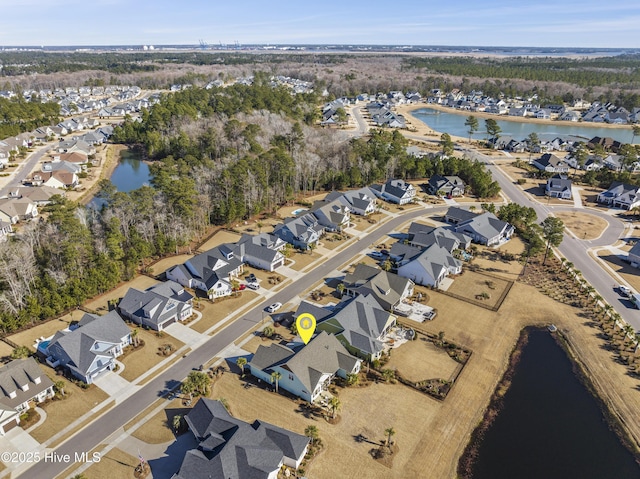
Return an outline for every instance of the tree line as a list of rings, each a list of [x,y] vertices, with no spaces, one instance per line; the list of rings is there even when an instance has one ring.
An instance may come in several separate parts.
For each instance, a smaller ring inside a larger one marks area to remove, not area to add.
[[[10,99],[0,98],[0,139],[11,137],[24,132],[32,131],[38,127],[57,124],[59,121],[60,107],[56,102],[41,103],[38,101],[27,101],[20,95]]]

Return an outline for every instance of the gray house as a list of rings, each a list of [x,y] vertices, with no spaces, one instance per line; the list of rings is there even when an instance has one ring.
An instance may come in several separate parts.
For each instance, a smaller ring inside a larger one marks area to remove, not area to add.
[[[57,332],[43,347],[38,349],[47,355],[47,362],[53,367],[64,366],[77,378],[89,384],[100,374],[115,369],[115,359],[123,353],[123,349],[131,343],[130,330],[115,310],[103,316],[86,313],[76,327]]]
[[[178,472],[171,479],[209,479],[213,478],[236,479],[275,479],[283,464],[297,470],[306,454],[310,438],[259,420],[249,423],[237,419],[231,416],[221,402],[202,397],[184,418],[190,430],[198,442],[198,447],[187,451]]]
[[[451,252],[457,249],[468,249],[471,243],[472,239],[468,236],[462,233],[458,233],[448,227],[433,227],[414,222],[410,225],[408,233],[409,237],[407,243],[412,246],[419,248],[426,248],[434,244],[438,244]]]
[[[446,248],[435,243],[423,250],[416,256],[398,267],[398,275],[412,280],[415,284],[438,287],[444,278],[451,274],[460,274],[462,271],[462,262],[454,257]]]
[[[630,210],[640,205],[640,187],[617,182],[613,182],[608,190],[597,195],[597,202],[611,206],[614,208],[620,208]]]
[[[243,267],[242,259],[237,257],[235,253],[236,244],[223,244],[193,257],[183,264],[174,266],[166,271],[167,279],[178,283],[183,286],[199,290],[205,293],[209,299],[231,295],[232,291],[231,280],[241,274]]]
[[[273,271],[285,264],[285,258],[281,251],[287,243],[276,235],[266,233],[262,233],[258,235],[252,235],[244,234],[236,244],[234,251],[235,256],[241,258],[242,261],[254,267],[268,271]]]
[[[515,230],[512,225],[497,218],[493,213],[489,212],[478,214],[467,212],[469,214],[463,214],[463,210],[459,208],[450,208],[445,217],[447,221],[455,224],[454,231],[458,233],[463,233],[471,237],[474,242],[490,246],[502,244],[510,239]],[[466,215],[467,219],[464,219]]]
[[[161,331],[171,324],[176,322],[183,321],[191,316],[193,312],[192,303],[193,296],[184,290],[184,287],[173,281],[168,281],[153,286],[144,291],[130,288],[120,302],[118,306],[118,310],[122,316],[136,323],[150,328],[157,331]]]
[[[358,264],[353,272],[346,275],[343,282],[345,288],[343,293],[349,296],[368,295],[372,295],[383,309],[391,311],[404,299],[413,294],[414,283],[409,279],[401,277],[396,274],[389,272],[364,264]]]
[[[381,185],[375,184],[370,187],[375,195],[387,201],[401,205],[411,202],[416,194],[416,189],[412,184],[408,183],[401,179],[391,179]]]
[[[319,333],[306,345],[300,343],[284,346],[274,342],[268,347],[260,345],[252,359],[248,365],[252,375],[268,383],[272,382],[271,376],[272,372],[278,372],[282,375],[278,382],[279,387],[309,402],[313,402],[321,393],[327,389],[335,375],[345,378],[348,373],[356,373],[360,371],[361,360],[352,356],[336,337],[323,331]]]
[[[317,218],[318,223],[324,227],[326,231],[336,232],[341,230],[349,225],[350,217],[350,207],[346,206],[340,201],[336,199],[332,201],[316,201],[309,211]]]
[[[539,158],[533,161],[533,165],[542,171],[554,173],[568,173],[569,169],[568,163],[562,159],[552,154],[548,153],[543,155]]]
[[[564,199],[572,199],[572,193],[571,189],[572,183],[570,179],[568,179],[566,175],[562,175],[558,174],[548,179],[547,183],[545,187],[545,193],[547,196]]]
[[[375,196],[369,188],[365,187],[358,190],[353,190],[345,192],[334,191],[328,194],[324,199],[325,202],[329,202],[337,200],[341,202],[345,206],[349,208],[349,211],[355,214],[365,216],[374,212],[376,207],[376,201]]]
[[[637,241],[631,249],[628,254],[628,260],[632,266],[637,268],[640,267],[640,241]]]
[[[309,249],[312,245],[316,245],[320,238],[325,233],[325,228],[319,223],[317,218],[312,214],[308,213],[298,217],[286,219],[284,223],[277,225],[274,230],[273,234],[286,242],[299,249],[305,250]]]
[[[34,359],[30,357],[12,361],[0,368],[0,436],[4,434],[19,424],[20,420],[20,413],[30,408],[31,404],[40,403],[54,396],[53,383],[46,375]]]
[[[441,194],[453,197],[458,197],[463,195],[465,190],[465,183],[459,176],[448,176],[434,175],[429,179],[428,188],[429,193],[433,195]]]

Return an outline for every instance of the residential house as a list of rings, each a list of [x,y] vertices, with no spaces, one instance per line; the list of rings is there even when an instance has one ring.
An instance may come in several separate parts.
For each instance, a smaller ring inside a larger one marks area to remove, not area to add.
[[[546,153],[539,158],[533,160],[533,165],[542,171],[553,173],[568,173],[569,169],[568,163],[562,159],[550,153]]]
[[[56,195],[64,196],[64,192],[62,192],[57,189],[44,186],[39,187],[19,187],[12,190],[9,194],[9,198],[26,198],[30,200],[38,206],[47,205],[52,202],[52,197]]]
[[[455,225],[465,222],[477,216],[477,214],[470,210],[458,207],[450,207],[446,212],[444,218],[445,222]]]
[[[617,153],[622,145],[622,143],[610,137],[599,137],[597,136],[590,139],[586,146],[592,149],[597,145],[601,146],[606,150],[613,151],[611,152]]]
[[[79,177],[74,173],[61,170],[57,170],[55,171],[38,173],[38,175],[41,179],[44,186],[57,189],[74,188],[79,185]]]
[[[462,233],[458,233],[448,227],[434,227],[421,224],[414,221],[409,227],[407,243],[411,246],[423,249],[428,247],[435,243],[447,249],[451,253],[458,249],[468,250],[472,240],[469,236]]]
[[[414,284],[411,280],[390,272],[385,271],[362,263],[357,265],[353,272],[346,275],[343,281],[345,295],[354,297],[360,295],[372,295],[383,308],[388,311],[392,311],[403,300],[413,294]]]
[[[375,184],[370,187],[372,192],[377,196],[387,201],[401,205],[406,204],[412,201],[416,194],[416,190],[413,185],[401,179],[391,179],[381,185]]]
[[[4,436],[9,431],[20,424],[20,414],[34,405],[54,396],[53,384],[33,358],[13,360],[0,368],[0,436]]]
[[[463,233],[471,237],[474,242],[490,246],[502,244],[510,239],[514,231],[514,227],[508,223],[498,219],[492,212],[486,212],[481,214],[475,215],[467,220],[458,222],[453,229],[458,233]]]
[[[235,257],[235,244],[223,244],[193,257],[183,264],[174,266],[166,271],[166,278],[183,286],[199,290],[205,293],[209,299],[231,295],[233,290],[231,283],[243,270],[243,263],[241,258]]]
[[[13,233],[13,231],[12,224],[9,222],[0,220],[0,241],[5,241],[9,235],[9,234]]]
[[[636,242],[630,250],[628,254],[628,260],[631,265],[632,266],[638,268],[640,267],[640,241],[636,241]]]
[[[630,210],[636,207],[640,206],[640,187],[626,184],[619,182],[613,182],[607,191],[598,194],[597,201],[599,203],[608,205],[614,208],[620,208]]]
[[[118,305],[118,310],[122,316],[140,325],[157,331],[161,331],[171,324],[185,320],[193,314],[192,302],[193,296],[184,290],[184,287],[173,281],[167,281],[153,286],[142,292],[133,288],[129,289]]]
[[[259,420],[248,423],[232,417],[220,401],[201,398],[184,418],[186,423],[198,442],[197,448],[191,449],[186,452],[177,473],[173,474],[172,479],[209,479],[213,478],[236,479],[276,479],[283,465],[296,469],[301,465],[307,452],[310,438]]]
[[[317,218],[313,214],[307,213],[295,218],[288,218],[282,223],[275,227],[273,234],[288,243],[301,250],[306,250],[316,246],[320,238],[325,232],[325,228],[319,223]]]
[[[37,217],[39,213],[36,203],[28,198],[10,198],[0,200],[0,221],[4,221],[9,223],[14,224],[21,220],[28,220]]]
[[[428,188],[429,193],[433,195],[445,195],[449,197],[458,197],[463,195],[465,191],[465,183],[459,176],[448,176],[434,175],[429,179]]]
[[[580,120],[581,116],[579,112],[571,110],[566,110],[557,118],[562,121],[567,121],[576,122]]]
[[[328,194],[324,199],[325,202],[331,202],[337,200],[341,202],[344,206],[348,208],[350,212],[358,215],[365,216],[374,212],[376,208],[376,201],[375,196],[369,188],[365,187],[358,190],[353,190],[344,192],[334,191]]]
[[[278,384],[279,387],[309,402],[313,402],[322,392],[327,390],[332,380],[336,375],[343,378],[352,373],[358,373],[361,365],[361,360],[351,355],[335,336],[321,331],[306,345],[300,343],[284,346],[274,342],[269,346],[260,345],[248,365],[252,375],[267,383],[272,383],[271,373],[277,372],[281,374]]]
[[[360,294],[340,302],[332,311],[331,315],[317,322],[316,331],[324,331],[335,336],[351,355],[370,361],[380,358],[384,351],[385,341],[390,331],[396,325],[397,317],[384,309],[372,294]],[[305,307],[302,303],[295,316],[306,312]]]
[[[435,243],[423,250],[416,256],[398,267],[398,275],[412,280],[415,284],[438,287],[444,278],[451,274],[460,274],[462,271],[462,262],[454,257],[447,249]]]
[[[285,264],[285,257],[281,251],[287,243],[276,235],[266,233],[262,233],[258,235],[252,235],[244,234],[236,244],[234,254],[244,262],[254,267],[268,271],[273,271]]]
[[[123,349],[131,343],[130,330],[115,310],[102,316],[86,313],[76,327],[57,332],[40,351],[44,352],[47,357],[47,362],[53,367],[62,366],[67,368],[73,376],[89,384],[102,373],[113,370],[115,366],[115,359],[123,353]]]
[[[87,155],[92,155],[96,153],[95,148],[84,141],[80,139],[73,139],[69,140],[61,140],[58,145],[58,153],[70,153],[78,151]]]
[[[350,211],[349,207],[344,205],[341,201],[337,200],[331,201],[316,201],[309,211],[309,213],[314,215],[317,219],[318,223],[324,227],[325,231],[336,232],[340,232],[343,228],[348,227],[350,219]]]
[[[545,194],[548,196],[563,199],[572,199],[572,193],[571,189],[572,183],[570,179],[568,179],[566,175],[562,175],[558,174],[548,179],[547,183],[545,187]]]

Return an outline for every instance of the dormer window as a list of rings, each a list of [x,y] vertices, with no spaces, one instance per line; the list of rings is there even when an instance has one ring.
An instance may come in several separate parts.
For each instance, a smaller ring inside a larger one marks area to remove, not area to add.
[[[9,396],[11,399],[16,398],[17,394],[16,391],[11,391],[9,394]]]
[[[40,377],[36,377],[34,380],[35,385],[36,384],[40,384],[41,383],[41,379]]]
[[[28,391],[29,389],[29,385],[28,383],[26,384],[21,387],[22,391]]]

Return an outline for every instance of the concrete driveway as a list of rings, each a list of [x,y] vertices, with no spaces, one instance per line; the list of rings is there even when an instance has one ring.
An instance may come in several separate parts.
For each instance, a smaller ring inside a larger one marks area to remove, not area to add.
[[[179,323],[174,323],[163,329],[168,334],[188,345],[192,345],[196,343],[201,340],[203,336],[199,333],[189,327]]]
[[[93,381],[95,385],[107,393],[109,396],[114,397],[120,395],[129,388],[135,387],[129,382],[116,373],[112,372],[107,372],[102,374]]]

